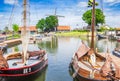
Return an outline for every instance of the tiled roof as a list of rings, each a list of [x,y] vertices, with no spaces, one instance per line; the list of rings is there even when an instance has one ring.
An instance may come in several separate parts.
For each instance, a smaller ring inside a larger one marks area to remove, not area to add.
[[[70,26],[59,26],[58,25],[57,30],[62,31],[66,30],[69,31],[70,31]]]
[[[29,28],[30,31],[37,31],[36,26],[30,26],[26,28]],[[19,27],[20,32],[23,28],[24,27]]]
[[[118,27],[114,29],[119,30],[120,30],[120,27]]]

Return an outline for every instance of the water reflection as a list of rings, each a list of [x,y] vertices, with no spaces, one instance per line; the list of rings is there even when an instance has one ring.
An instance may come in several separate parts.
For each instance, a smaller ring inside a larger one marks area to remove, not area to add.
[[[40,74],[39,75],[37,78],[32,79],[28,80],[30,79],[24,79],[27,81],[77,81],[77,79],[73,78],[72,79],[72,75],[70,71],[69,73],[69,64],[74,53],[76,51],[80,44],[81,40],[81,38],[77,37],[73,38],[75,37],[51,37],[51,39],[50,40],[46,40],[38,42],[36,43],[38,44],[30,44],[28,49],[31,50],[38,50],[40,48],[45,49],[47,51],[48,57],[48,68]],[[102,52],[106,52],[106,47],[109,47],[110,53],[115,47],[119,47],[120,45],[120,43],[115,41],[105,40],[107,39],[97,40],[95,38],[95,47],[99,48],[98,49],[98,51]],[[90,45],[90,38],[84,37],[85,38],[81,37],[83,38],[85,43],[88,45]],[[11,47],[7,49],[8,54],[9,53],[13,50],[12,49]],[[21,45],[17,45],[17,46],[19,49],[20,52],[22,50]]]
[[[55,35],[55,37],[51,37],[51,40],[49,40],[37,42],[38,48],[40,48],[44,49],[49,52],[52,53],[57,53],[58,45],[58,39]]]
[[[46,75],[47,67],[41,72],[42,73],[38,75],[40,76],[36,77],[36,79],[32,81],[46,81]],[[29,81],[31,81],[30,79]]]

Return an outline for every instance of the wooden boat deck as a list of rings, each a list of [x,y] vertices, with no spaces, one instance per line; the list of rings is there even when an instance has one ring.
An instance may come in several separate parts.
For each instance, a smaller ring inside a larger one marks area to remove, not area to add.
[[[32,59],[27,60],[27,61],[26,65],[21,64],[13,65],[15,62],[22,62],[22,59],[11,59],[13,60],[8,60],[9,67],[10,69],[15,68],[13,69],[18,68],[25,66],[25,67],[28,66],[38,63],[40,60],[41,59],[36,59],[30,60]]]
[[[87,64],[85,64],[82,62],[78,62],[78,65],[80,68],[78,72],[80,75],[86,77],[86,78],[90,78],[91,73],[93,70],[93,69],[89,63],[88,62],[84,62]],[[100,65],[100,67],[96,68],[98,70],[95,70],[94,77],[94,79],[99,80],[106,80],[106,78],[102,77],[99,72],[100,69],[104,63],[105,62],[98,62],[96,63]],[[92,79],[92,78],[91,77],[91,79]]]
[[[38,56],[34,56],[29,58],[26,63],[26,65],[23,65],[23,63],[16,64],[14,63],[21,62],[22,62],[22,58],[18,56],[19,57],[14,58],[14,57],[9,57],[9,59],[6,57],[13,55],[14,56],[16,53],[16,55],[21,53],[20,52],[12,52],[14,53],[6,54],[4,56],[6,60],[7,58],[7,61],[10,69],[11,68],[19,68],[24,66],[27,67],[25,66],[30,66],[39,62],[42,61],[42,58]],[[39,58],[38,59],[38,57],[39,57]],[[15,64],[15,65],[14,66],[14,64]]]
[[[113,60],[114,61],[118,64],[120,64],[120,58],[111,54],[110,55]],[[105,53],[98,53],[98,55],[102,56],[102,57],[106,58]],[[119,66],[120,68],[120,65],[118,65]]]
[[[83,61],[85,62],[78,62],[78,66],[87,70],[90,71],[93,69],[91,65],[90,64],[90,63]],[[97,70],[101,70],[99,69],[103,66],[104,62],[97,62],[98,67],[96,67]]]

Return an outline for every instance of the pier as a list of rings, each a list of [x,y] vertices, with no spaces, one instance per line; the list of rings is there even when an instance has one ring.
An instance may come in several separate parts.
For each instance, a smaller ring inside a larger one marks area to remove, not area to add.
[[[8,46],[12,46],[18,44],[22,43],[21,42],[21,39],[19,37],[19,39],[7,40],[3,42],[0,43],[0,46],[7,45]]]

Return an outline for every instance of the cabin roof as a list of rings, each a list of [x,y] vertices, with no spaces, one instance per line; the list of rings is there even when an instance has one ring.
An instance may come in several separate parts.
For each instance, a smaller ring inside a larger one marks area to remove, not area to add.
[[[120,31],[120,27],[119,27],[115,28],[115,29]]]
[[[70,31],[71,27],[70,29],[70,26],[59,26],[58,25],[57,30],[65,30]]]
[[[37,31],[37,30],[36,26],[30,26],[26,28],[29,28],[30,31]],[[21,31],[23,28],[24,27],[19,27],[19,31]]]

